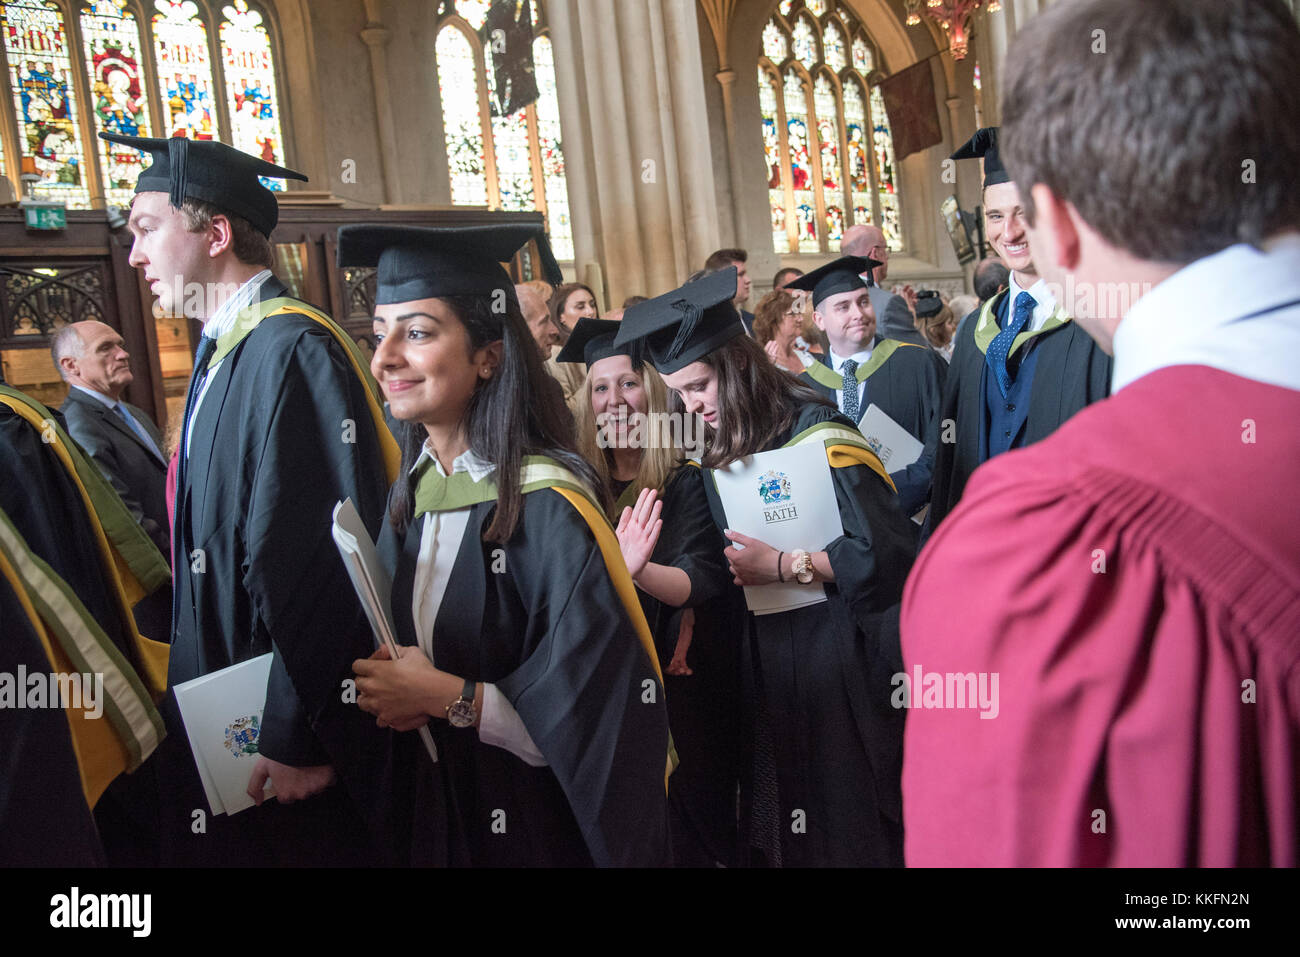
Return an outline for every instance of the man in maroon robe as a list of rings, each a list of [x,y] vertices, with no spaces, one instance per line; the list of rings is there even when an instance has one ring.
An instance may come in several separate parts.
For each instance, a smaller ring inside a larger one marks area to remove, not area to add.
[[[1300,193],[1293,185],[1300,165],[1299,28],[1281,0],[1065,0],[1029,22],[1008,53],[1002,119],[1004,158],[1028,203],[1032,255],[1062,303],[1114,360],[1112,397],[1080,412],[1044,442],[993,459],[975,473],[960,504],[922,552],[905,591],[901,633],[907,680],[900,675],[897,701],[908,704],[903,771],[905,858],[909,865],[1295,866],[1300,845],[1300,530],[1294,496],[1300,488]],[[1194,79],[1208,62],[1224,80],[1212,87]]]

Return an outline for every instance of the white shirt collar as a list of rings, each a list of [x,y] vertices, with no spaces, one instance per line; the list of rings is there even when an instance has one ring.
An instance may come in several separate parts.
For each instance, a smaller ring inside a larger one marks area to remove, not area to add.
[[[1029,331],[1036,331],[1041,329],[1056,308],[1056,302],[1045,280],[1041,278],[1028,289],[1024,289],[1018,282],[1013,271],[1009,278],[1008,294],[1009,298],[1009,308],[1013,310],[1016,301],[1021,292],[1028,292],[1034,299],[1036,304],[1029,323]]]
[[[105,394],[78,384],[70,384],[71,388],[75,388],[90,396],[111,410],[117,407],[119,401]]]
[[[495,466],[475,454],[472,449],[468,449],[453,460],[452,475],[461,472],[469,472],[472,479],[476,484],[495,471]],[[448,476],[437,456],[433,454],[427,441],[411,470],[412,474],[421,464],[426,459],[432,460],[434,466],[440,476],[444,477]]]
[[[1187,265],[1142,296],[1121,320],[1114,335],[1113,393],[1155,370],[1178,365],[1204,365],[1260,382],[1300,391],[1300,303],[1300,232],[1287,232],[1264,242],[1262,251],[1247,244],[1237,244]]]
[[[874,339],[865,351],[860,351],[850,356],[846,357],[839,356],[833,349],[829,349],[829,353],[832,369],[836,372],[842,374],[842,367],[846,359],[852,359],[860,367],[868,361],[874,348]]]
[[[270,268],[264,269],[241,285],[204,324],[203,335],[213,339],[218,338],[232,327],[239,312],[257,299],[262,286],[272,275]]]

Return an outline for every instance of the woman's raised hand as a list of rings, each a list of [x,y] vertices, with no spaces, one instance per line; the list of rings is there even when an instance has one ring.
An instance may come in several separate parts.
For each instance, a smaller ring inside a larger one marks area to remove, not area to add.
[[[655,548],[663,525],[661,517],[662,501],[658,501],[657,490],[647,488],[642,490],[635,505],[624,509],[619,521],[616,531],[621,551],[630,574],[635,579],[643,570]]]

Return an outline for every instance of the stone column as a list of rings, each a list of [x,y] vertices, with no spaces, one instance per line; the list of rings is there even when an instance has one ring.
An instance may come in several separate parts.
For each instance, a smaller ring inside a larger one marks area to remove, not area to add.
[[[386,203],[400,203],[400,182],[396,172],[397,142],[391,106],[390,86],[388,80],[386,47],[390,33],[381,21],[381,0],[365,0],[367,23],[360,33],[361,38],[368,48],[375,101],[376,118],[379,131],[381,163],[384,181],[382,194]]]

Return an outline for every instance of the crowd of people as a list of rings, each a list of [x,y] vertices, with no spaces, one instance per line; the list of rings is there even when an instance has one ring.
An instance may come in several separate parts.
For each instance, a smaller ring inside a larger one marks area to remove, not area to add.
[[[746,251],[721,248],[685,284],[601,313],[599,291],[563,278],[537,228],[349,225],[338,231],[338,266],[375,269],[374,355],[368,360],[332,318],[293,297],[269,269],[277,200],[258,177],[298,175],[215,142],[104,136],[151,153],[131,209],[132,256],[165,310],[193,283],[229,292],[208,312],[174,443],[121,397],[132,376],[121,337],[100,322],[67,325],[51,341],[70,393],[61,414],[0,385],[0,672],[102,675],[100,695],[51,708],[1,708],[0,861],[9,864],[572,866],[1296,865],[1300,723],[1300,538],[1285,502],[1300,476],[1300,195],[1297,191],[1300,31],[1282,3],[1238,0],[1065,0],[1027,23],[1009,52],[1001,128],[980,129],[952,158],[980,162],[989,256],[974,269],[974,297],[888,286],[888,238],[869,223],[846,230],[838,258],[809,271],[783,267],[751,313]],[[267,654],[271,662],[243,812],[213,814],[174,688]],[[725,479],[756,457],[794,452],[827,472],[839,534],[786,549],[734,528]],[[330,535],[334,507],[350,498],[391,577],[395,649],[377,640]],[[501,265],[535,240],[545,276],[516,285]],[[1211,56],[1249,99],[1188,85]],[[920,452],[898,457],[880,423],[905,432]],[[1083,37],[1105,29],[1112,53],[1090,60]],[[775,588],[796,596],[769,614],[749,610]],[[1259,158],[1259,180],[1236,182],[1238,156]],[[1130,303],[1098,290],[1138,289]]]

